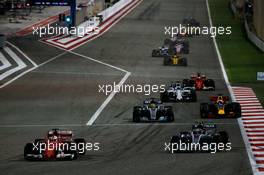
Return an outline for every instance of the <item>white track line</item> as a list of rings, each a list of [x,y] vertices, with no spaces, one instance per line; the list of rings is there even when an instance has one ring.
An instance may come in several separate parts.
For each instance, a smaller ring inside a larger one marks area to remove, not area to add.
[[[97,110],[86,124],[87,125],[89,126],[93,124],[97,118],[108,104],[110,102],[117,92],[116,91],[112,91],[110,94],[102,104]],[[118,87],[122,86],[127,79],[130,75],[132,73],[128,72],[126,74],[118,84],[117,86],[120,86]]]
[[[10,62],[8,61],[4,55],[0,52],[0,63],[1,61],[3,65],[1,66],[0,67],[0,71],[11,66]]]
[[[159,123],[115,123],[97,124],[90,125],[93,127],[112,127],[121,126],[125,127],[132,126],[132,127],[137,126],[144,126],[149,127],[150,125],[153,126],[189,126],[193,124],[194,123],[163,123],[157,122]],[[0,128],[18,128],[35,127],[87,127],[87,125],[85,124],[32,124],[12,125],[9,124],[5,125],[0,125]],[[236,123],[215,123],[213,124],[224,125],[236,125]]]
[[[90,60],[104,65],[115,69],[123,72],[127,73],[129,72],[123,69],[109,64],[98,60],[92,58],[78,53],[72,51],[68,51],[68,52],[73,54],[84,58]]]
[[[20,70],[25,68],[26,66],[27,68],[27,65],[8,47],[4,47],[4,49],[12,59],[16,62],[17,66],[16,67],[5,72],[0,75],[0,81],[4,79],[14,73]]]
[[[7,41],[5,42],[13,47],[21,54],[29,61],[30,61],[33,66],[36,67],[37,67],[37,64],[31,59],[23,52],[17,47],[11,43]]]
[[[36,69],[37,68],[38,68],[48,63],[61,56],[67,53],[68,52],[63,52],[63,53],[56,55],[58,56],[53,57],[50,59],[36,66],[31,68],[26,71],[25,71],[12,79],[0,86],[0,89],[5,87],[7,86],[16,80],[30,72]]]
[[[84,58],[90,60],[104,65],[115,69],[126,73],[124,77],[121,80],[117,86],[122,86],[127,79],[131,74],[131,73],[123,69],[109,64],[92,58],[75,52],[71,51],[68,52],[73,54]],[[97,110],[86,124],[87,125],[89,126],[92,125],[101,113],[108,104],[110,102],[117,92],[116,91],[112,91],[110,94],[102,104]]]

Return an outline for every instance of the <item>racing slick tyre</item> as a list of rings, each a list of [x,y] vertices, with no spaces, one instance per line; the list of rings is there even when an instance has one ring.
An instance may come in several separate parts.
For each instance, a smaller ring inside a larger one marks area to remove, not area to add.
[[[171,60],[170,57],[164,57],[163,65],[166,66],[171,64]]]
[[[189,49],[185,47],[183,47],[183,52],[182,50],[183,54],[189,54]]]
[[[241,105],[240,104],[236,102],[232,102],[231,105],[231,107],[233,111],[235,114],[235,118],[237,118],[241,117]]]
[[[38,143],[46,141],[43,139],[36,139],[35,138],[34,143]]]
[[[160,93],[160,96],[161,102],[168,102],[169,101],[168,94],[166,91],[162,93]]]
[[[182,64],[183,66],[187,66],[187,58],[182,58]]]
[[[133,122],[137,122],[136,123],[140,122],[141,111],[140,113],[140,111],[141,107],[137,106],[135,106],[133,112]]]
[[[164,40],[164,45],[169,45],[169,46],[173,44],[173,41],[171,39],[167,38]]]
[[[38,151],[34,150],[34,146],[33,143],[27,143],[24,148],[24,159],[29,161],[36,160],[32,157],[28,157],[27,154],[37,154],[37,152]]]
[[[65,149],[62,151],[66,154],[71,154],[71,156],[69,157],[64,158],[63,160],[69,160],[67,161],[75,160],[79,157],[79,153],[78,152],[80,151],[71,149],[71,146],[66,147],[69,149]],[[71,145],[71,142],[65,142],[67,143],[63,143],[66,144]],[[77,148],[78,150],[78,145]],[[84,148],[85,150],[85,145]],[[75,140],[77,140],[76,138]]]
[[[183,47],[189,50],[189,41],[182,41]]]
[[[170,150],[171,148],[170,153],[179,152],[180,152],[180,151],[179,147],[180,143],[181,140],[179,136],[172,136],[171,141],[170,140],[171,145],[170,148],[171,146]]]
[[[161,55],[160,56],[160,51],[156,49],[155,48],[152,52],[152,57],[160,57]]]
[[[219,136],[220,140],[220,143],[224,143],[224,144],[228,143],[229,140],[229,136],[227,132],[225,131],[220,131],[219,134],[220,138]]]
[[[210,79],[209,79],[205,81],[205,85],[206,87],[210,87],[213,88],[208,90],[213,90],[214,92],[215,88],[215,84],[214,80]]]
[[[78,150],[77,151],[79,155],[85,155],[86,153],[86,149],[80,150],[82,149],[78,149],[80,148],[79,145],[82,144],[83,145],[82,148],[85,148],[86,143],[85,139],[81,138],[76,138],[78,139],[74,139],[75,144],[76,143]]]
[[[191,90],[191,102],[196,102],[197,100],[197,95],[195,90]]]
[[[209,108],[209,104],[207,103],[201,103],[200,106],[200,112],[201,118],[208,118]]]
[[[171,106],[166,106],[166,108],[168,108],[166,112],[167,118],[167,122],[173,122],[174,120],[174,114]]]
[[[195,81],[190,79],[183,79],[183,86],[186,87],[192,87],[190,88],[194,87],[195,89]]]

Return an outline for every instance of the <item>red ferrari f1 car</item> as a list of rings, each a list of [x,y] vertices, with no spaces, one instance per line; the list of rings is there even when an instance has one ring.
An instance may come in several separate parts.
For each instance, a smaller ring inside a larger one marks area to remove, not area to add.
[[[200,113],[202,118],[237,118],[241,117],[241,107],[239,103],[235,102],[229,102],[229,98],[228,96],[224,96],[220,95],[218,96],[214,96],[210,97],[210,103],[201,103],[200,106]]]
[[[49,131],[48,130],[47,136],[43,139],[36,139],[32,142],[31,143],[27,143],[24,148],[24,156],[25,160],[73,160],[77,159],[80,155],[84,155],[85,153],[85,144],[86,144],[85,140],[81,138],[77,139],[73,139],[73,135],[72,131],[67,130],[53,129]]]
[[[184,79],[183,82],[184,87],[191,87],[195,89],[196,90],[215,90],[215,84],[214,80],[210,79],[206,79],[208,78],[204,75],[200,75],[202,74],[198,73],[195,75],[191,75],[191,78],[189,79]]]

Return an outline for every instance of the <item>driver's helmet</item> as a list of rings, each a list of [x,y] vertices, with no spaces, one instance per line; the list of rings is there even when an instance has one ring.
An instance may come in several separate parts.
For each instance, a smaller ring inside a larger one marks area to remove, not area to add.
[[[219,96],[217,100],[218,105],[219,104],[223,104],[224,102],[224,100],[222,96]]]
[[[165,46],[162,46],[161,49],[162,51],[166,50]]]
[[[224,106],[224,103],[221,101],[218,102],[218,107],[221,108],[225,107]]]
[[[193,130],[193,134],[197,135],[205,133],[203,132],[205,131],[201,128],[196,128]]]
[[[172,57],[174,58],[178,58],[180,57],[176,54]]]
[[[156,104],[154,103],[150,103],[149,107],[152,109],[156,108]]]
[[[199,79],[201,76],[201,75],[198,71],[197,76]]]
[[[55,141],[59,138],[55,135],[52,136],[51,135],[49,139],[53,141]]]

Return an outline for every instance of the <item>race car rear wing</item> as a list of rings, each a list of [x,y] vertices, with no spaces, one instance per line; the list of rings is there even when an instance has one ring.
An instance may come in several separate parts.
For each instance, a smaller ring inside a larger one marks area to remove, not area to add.
[[[212,96],[210,97],[210,101],[215,102],[219,101],[217,100],[223,100],[221,101],[225,102],[229,101],[229,97],[227,96],[223,96],[219,95],[221,96]]]

